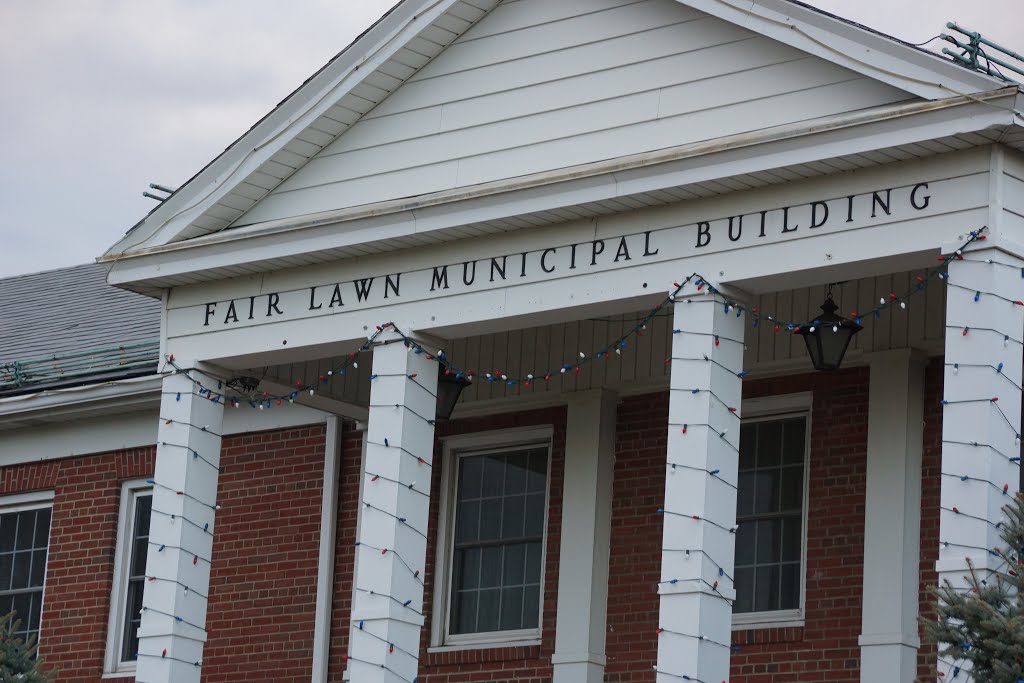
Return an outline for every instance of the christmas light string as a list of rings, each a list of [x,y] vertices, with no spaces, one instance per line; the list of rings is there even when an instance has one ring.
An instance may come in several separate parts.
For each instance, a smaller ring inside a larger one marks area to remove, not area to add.
[[[194,501],[215,511],[221,509],[220,505],[216,503],[212,504],[206,502],[181,490],[178,490],[155,481],[155,479],[147,479],[146,482],[154,487],[169,491],[177,495]]]
[[[945,367],[952,367],[954,376],[958,374],[961,368],[989,368],[995,371],[1001,377],[1019,391],[1024,392],[1024,387],[1016,383],[1003,372],[1004,364],[1001,360],[996,366],[990,363],[977,363],[949,362],[945,363]]]
[[[365,475],[370,477],[370,482],[374,483],[380,480],[390,482],[403,487],[404,488],[425,497],[429,497],[429,492],[420,490],[415,488],[416,481],[407,484],[398,480],[376,473],[375,473],[366,470]]]
[[[158,553],[162,553],[166,549],[170,549],[177,550],[193,557],[193,565],[196,565],[199,560],[201,560],[207,564],[212,566],[212,561],[205,557],[186,548],[179,546],[149,541],[149,545],[156,546],[158,547]]]
[[[340,364],[318,377],[320,384],[328,384],[333,377],[343,376],[348,367],[358,367],[357,357],[379,343],[377,339],[385,331],[391,330],[400,337],[385,343],[403,342],[412,351],[438,361],[447,375],[471,381],[481,378],[491,383],[500,381],[510,386],[521,385],[527,388],[541,381],[546,382],[565,374],[578,375],[586,365],[620,355],[628,346],[629,338],[643,336],[649,323],[666,307],[675,303],[687,285],[694,283],[698,292],[723,296],[717,303],[725,312],[748,317],[755,328],[765,321],[771,323],[777,332],[784,330],[797,334],[805,326],[816,327],[821,321],[790,321],[763,313],[756,307],[747,306],[727,297],[705,277],[695,272],[680,282],[676,282],[668,295],[624,333],[594,353],[579,352],[573,362],[565,362],[544,372],[533,372],[520,376],[512,376],[500,371],[477,373],[473,370],[460,369],[450,360],[442,348],[432,353],[392,323],[376,324],[374,333],[356,350],[349,353]],[[975,242],[986,239],[984,227],[973,231],[963,244],[950,255],[939,258],[940,265],[915,278],[915,284],[902,294],[894,292],[879,299],[879,304],[864,314],[851,311],[850,316],[859,324],[867,317],[880,318],[881,314],[891,308],[905,309],[907,300],[925,289],[931,281],[937,278],[948,282],[947,265],[954,260],[963,260],[964,250]],[[263,393],[261,397],[232,395],[210,388],[176,364],[170,355],[167,363],[179,373],[188,375],[209,400],[228,403],[237,407],[247,403],[253,408],[270,408],[275,401],[279,406],[284,399],[292,402],[302,392],[316,393],[317,384],[297,381],[295,390],[285,394]],[[709,335],[707,333],[672,330],[677,334]],[[715,341],[743,342],[718,336]],[[195,371],[217,381],[222,384],[221,380],[201,371]],[[703,303],[687,298],[685,304]]]
[[[162,441],[158,442],[158,446],[172,447],[182,449],[188,451],[192,456],[194,460],[200,460],[205,463],[218,472],[220,472],[220,467],[204,457],[196,450],[190,447],[179,444]]]
[[[154,576],[147,576],[147,582],[159,582],[175,584],[184,589],[186,595],[195,595],[203,599],[208,600],[208,596],[192,589],[187,585],[175,579],[170,579]]]
[[[363,505],[365,509],[372,509],[392,518],[399,522],[400,524],[414,532],[425,539],[427,538],[426,534],[422,531],[410,524],[406,518],[392,513],[363,500]]]
[[[737,489],[736,485],[722,478],[718,469],[712,470],[705,468],[674,462],[668,462],[667,466],[674,471],[678,468],[686,469],[694,471],[703,472],[709,475],[712,479],[716,480],[733,489]]]
[[[734,578],[725,571],[724,567],[703,549],[675,548],[663,548],[662,552],[684,553],[688,560],[694,553],[702,555],[715,566],[719,576],[726,578],[733,582]]]
[[[379,552],[383,555],[389,554],[396,556],[418,583],[423,584],[422,574],[421,570],[413,568],[404,558],[400,553],[393,549],[375,546],[363,541],[355,541],[355,547],[366,547]]]
[[[401,446],[391,445],[389,439],[385,438],[383,443],[366,440],[367,445],[372,445],[390,449],[394,449],[418,461],[419,463],[428,467],[432,467],[432,463],[421,457],[414,454]]]

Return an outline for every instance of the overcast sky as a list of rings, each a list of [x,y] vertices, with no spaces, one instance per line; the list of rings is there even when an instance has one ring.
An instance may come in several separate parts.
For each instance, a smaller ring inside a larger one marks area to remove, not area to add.
[[[0,255],[0,277],[92,261],[154,206],[140,194],[152,180],[174,187],[184,182],[389,8],[392,0],[165,0],[145,3],[126,0],[0,0]],[[1018,0],[812,0],[811,4],[912,42],[922,42],[944,30],[945,21],[954,19],[996,41],[1024,51],[1024,3]]]

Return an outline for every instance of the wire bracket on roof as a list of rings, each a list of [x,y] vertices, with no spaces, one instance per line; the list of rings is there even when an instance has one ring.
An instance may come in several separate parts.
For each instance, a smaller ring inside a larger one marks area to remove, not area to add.
[[[940,38],[952,44],[961,51],[959,52],[944,47],[942,52],[950,57],[957,63],[974,70],[1012,82],[1021,82],[1020,76],[1024,76],[1024,56],[987,39],[979,33],[964,28],[953,22],[948,22],[945,28],[958,32],[963,38],[944,33],[940,34]],[[1017,74],[1016,78],[1009,78],[999,68],[1001,67]]]

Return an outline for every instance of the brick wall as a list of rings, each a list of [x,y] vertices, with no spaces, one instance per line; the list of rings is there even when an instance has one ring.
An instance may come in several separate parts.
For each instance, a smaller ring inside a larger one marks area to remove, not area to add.
[[[308,682],[310,678],[325,428],[321,425],[224,438],[220,491],[211,581],[210,636],[205,652],[203,682]],[[52,489],[54,496],[40,650],[56,683],[99,683],[106,643],[121,486],[122,481],[152,476],[156,449],[144,448],[0,468],[0,494]]]

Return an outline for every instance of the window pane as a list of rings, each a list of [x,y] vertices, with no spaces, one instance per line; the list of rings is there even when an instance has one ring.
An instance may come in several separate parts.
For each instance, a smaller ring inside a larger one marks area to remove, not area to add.
[[[17,526],[17,513],[0,515],[0,553],[13,551]]]
[[[505,458],[499,454],[494,456],[484,456],[484,466],[482,492],[483,497],[501,496],[504,488]]]
[[[502,510],[503,505],[501,497],[481,500],[480,509],[480,541],[498,540],[501,536]]]
[[[501,630],[513,630],[522,628],[523,592],[523,588],[519,587],[512,587],[503,589],[501,597],[501,613],[500,626]]]
[[[546,483],[548,452],[547,448],[531,450],[529,461],[529,465],[530,471],[528,485],[528,491],[533,492],[544,492],[546,489]]]
[[[525,583],[526,549],[526,544],[508,545],[505,550],[503,585],[520,585]]]
[[[524,590],[524,596],[523,621],[522,628],[536,628],[539,623],[540,601],[540,590],[539,586],[527,586]]]
[[[754,581],[754,568],[737,568],[735,575],[736,599],[733,609],[734,613],[745,613],[753,611]]]
[[[505,482],[505,495],[511,495],[524,493],[526,489],[529,470],[528,469],[528,461],[529,457],[527,453],[512,455],[508,457]]]
[[[51,517],[51,508],[45,508],[37,511],[37,515],[34,539],[34,548],[47,548]]]
[[[800,581],[799,564],[788,564],[782,566],[781,573],[781,589],[779,609],[796,609],[800,607],[799,599]]]
[[[541,571],[542,547],[540,542],[527,543],[526,583],[531,584],[539,583]]]
[[[480,579],[479,586],[483,588],[496,587],[501,585],[503,557],[504,547],[500,546],[493,546],[482,548]]]
[[[13,554],[8,553],[6,554],[0,554],[0,591],[5,591],[10,589],[11,585],[11,580],[13,561]]]
[[[737,566],[753,565],[755,561],[755,540],[756,522],[739,522],[736,534],[735,549],[735,562]]]
[[[778,610],[779,600],[779,565],[770,565],[768,566],[760,566],[756,568],[754,608],[756,612]]]
[[[756,479],[756,475],[754,471],[744,471],[739,473],[738,478],[737,503],[737,517],[751,516],[754,512],[754,496]]]
[[[30,575],[32,555],[31,551],[14,553],[13,574],[11,588],[15,590],[22,589],[30,587]]]
[[[803,490],[803,467],[786,467],[781,472],[781,505],[780,509],[783,511],[792,511],[801,509]]]
[[[501,593],[501,589],[489,589],[479,591],[479,605],[476,631],[482,633],[495,631],[499,630],[500,621],[499,616]]]
[[[480,548],[456,549],[454,563],[453,584],[456,590],[467,589],[473,589],[479,587],[479,580],[481,552]]]
[[[13,608],[16,613],[16,620],[22,621],[18,627],[19,631],[28,631],[28,623],[31,617],[31,600],[33,593],[21,593],[15,595],[13,599]]]
[[[476,632],[476,620],[477,598],[478,594],[475,590],[455,593],[452,614],[451,632],[456,634],[463,633]]]
[[[792,561],[801,562],[802,534],[802,517],[798,516],[791,516],[783,519],[783,532],[782,541],[781,560],[785,562]]]
[[[47,552],[45,549],[32,552],[32,565],[29,580],[30,587],[42,587],[44,583]]]
[[[786,421],[784,425],[783,454],[783,462],[786,464],[802,464],[804,461],[806,442],[806,420],[802,418]]]
[[[780,561],[780,532],[781,520],[777,519],[761,519],[757,523],[756,560],[758,564]]]
[[[481,493],[481,483],[483,471],[483,458],[477,457],[461,458],[459,490],[459,498],[463,500],[473,498],[479,498]]]
[[[782,431],[782,423],[775,421],[758,423],[757,458],[757,468],[776,466],[781,463]]]
[[[473,542],[479,540],[480,504],[478,501],[472,501],[459,503],[457,512],[455,540],[456,543]]]
[[[528,537],[541,537],[544,533],[545,501],[545,497],[544,493],[533,493],[527,497],[526,505],[524,535]]]
[[[139,495],[136,499],[135,538],[148,538],[149,534],[150,523],[152,507],[152,495]]]
[[[742,425],[740,435],[739,462],[739,470],[744,471],[753,469],[756,461],[757,437],[757,429],[756,425]]]
[[[122,651],[121,655],[122,661],[136,661],[139,646],[138,629],[140,624],[145,582],[141,580],[129,581],[126,604],[125,627],[122,643]]]
[[[15,544],[15,550],[21,550],[31,549],[33,544],[35,525],[35,511],[28,511],[17,513],[17,528]]]
[[[502,522],[502,539],[512,539],[522,537],[524,532],[524,512],[526,497],[521,495],[506,497],[504,500]]]
[[[780,471],[776,469],[764,470],[758,469],[755,474],[756,479],[754,503],[754,514],[770,513],[777,512],[779,508]]]

